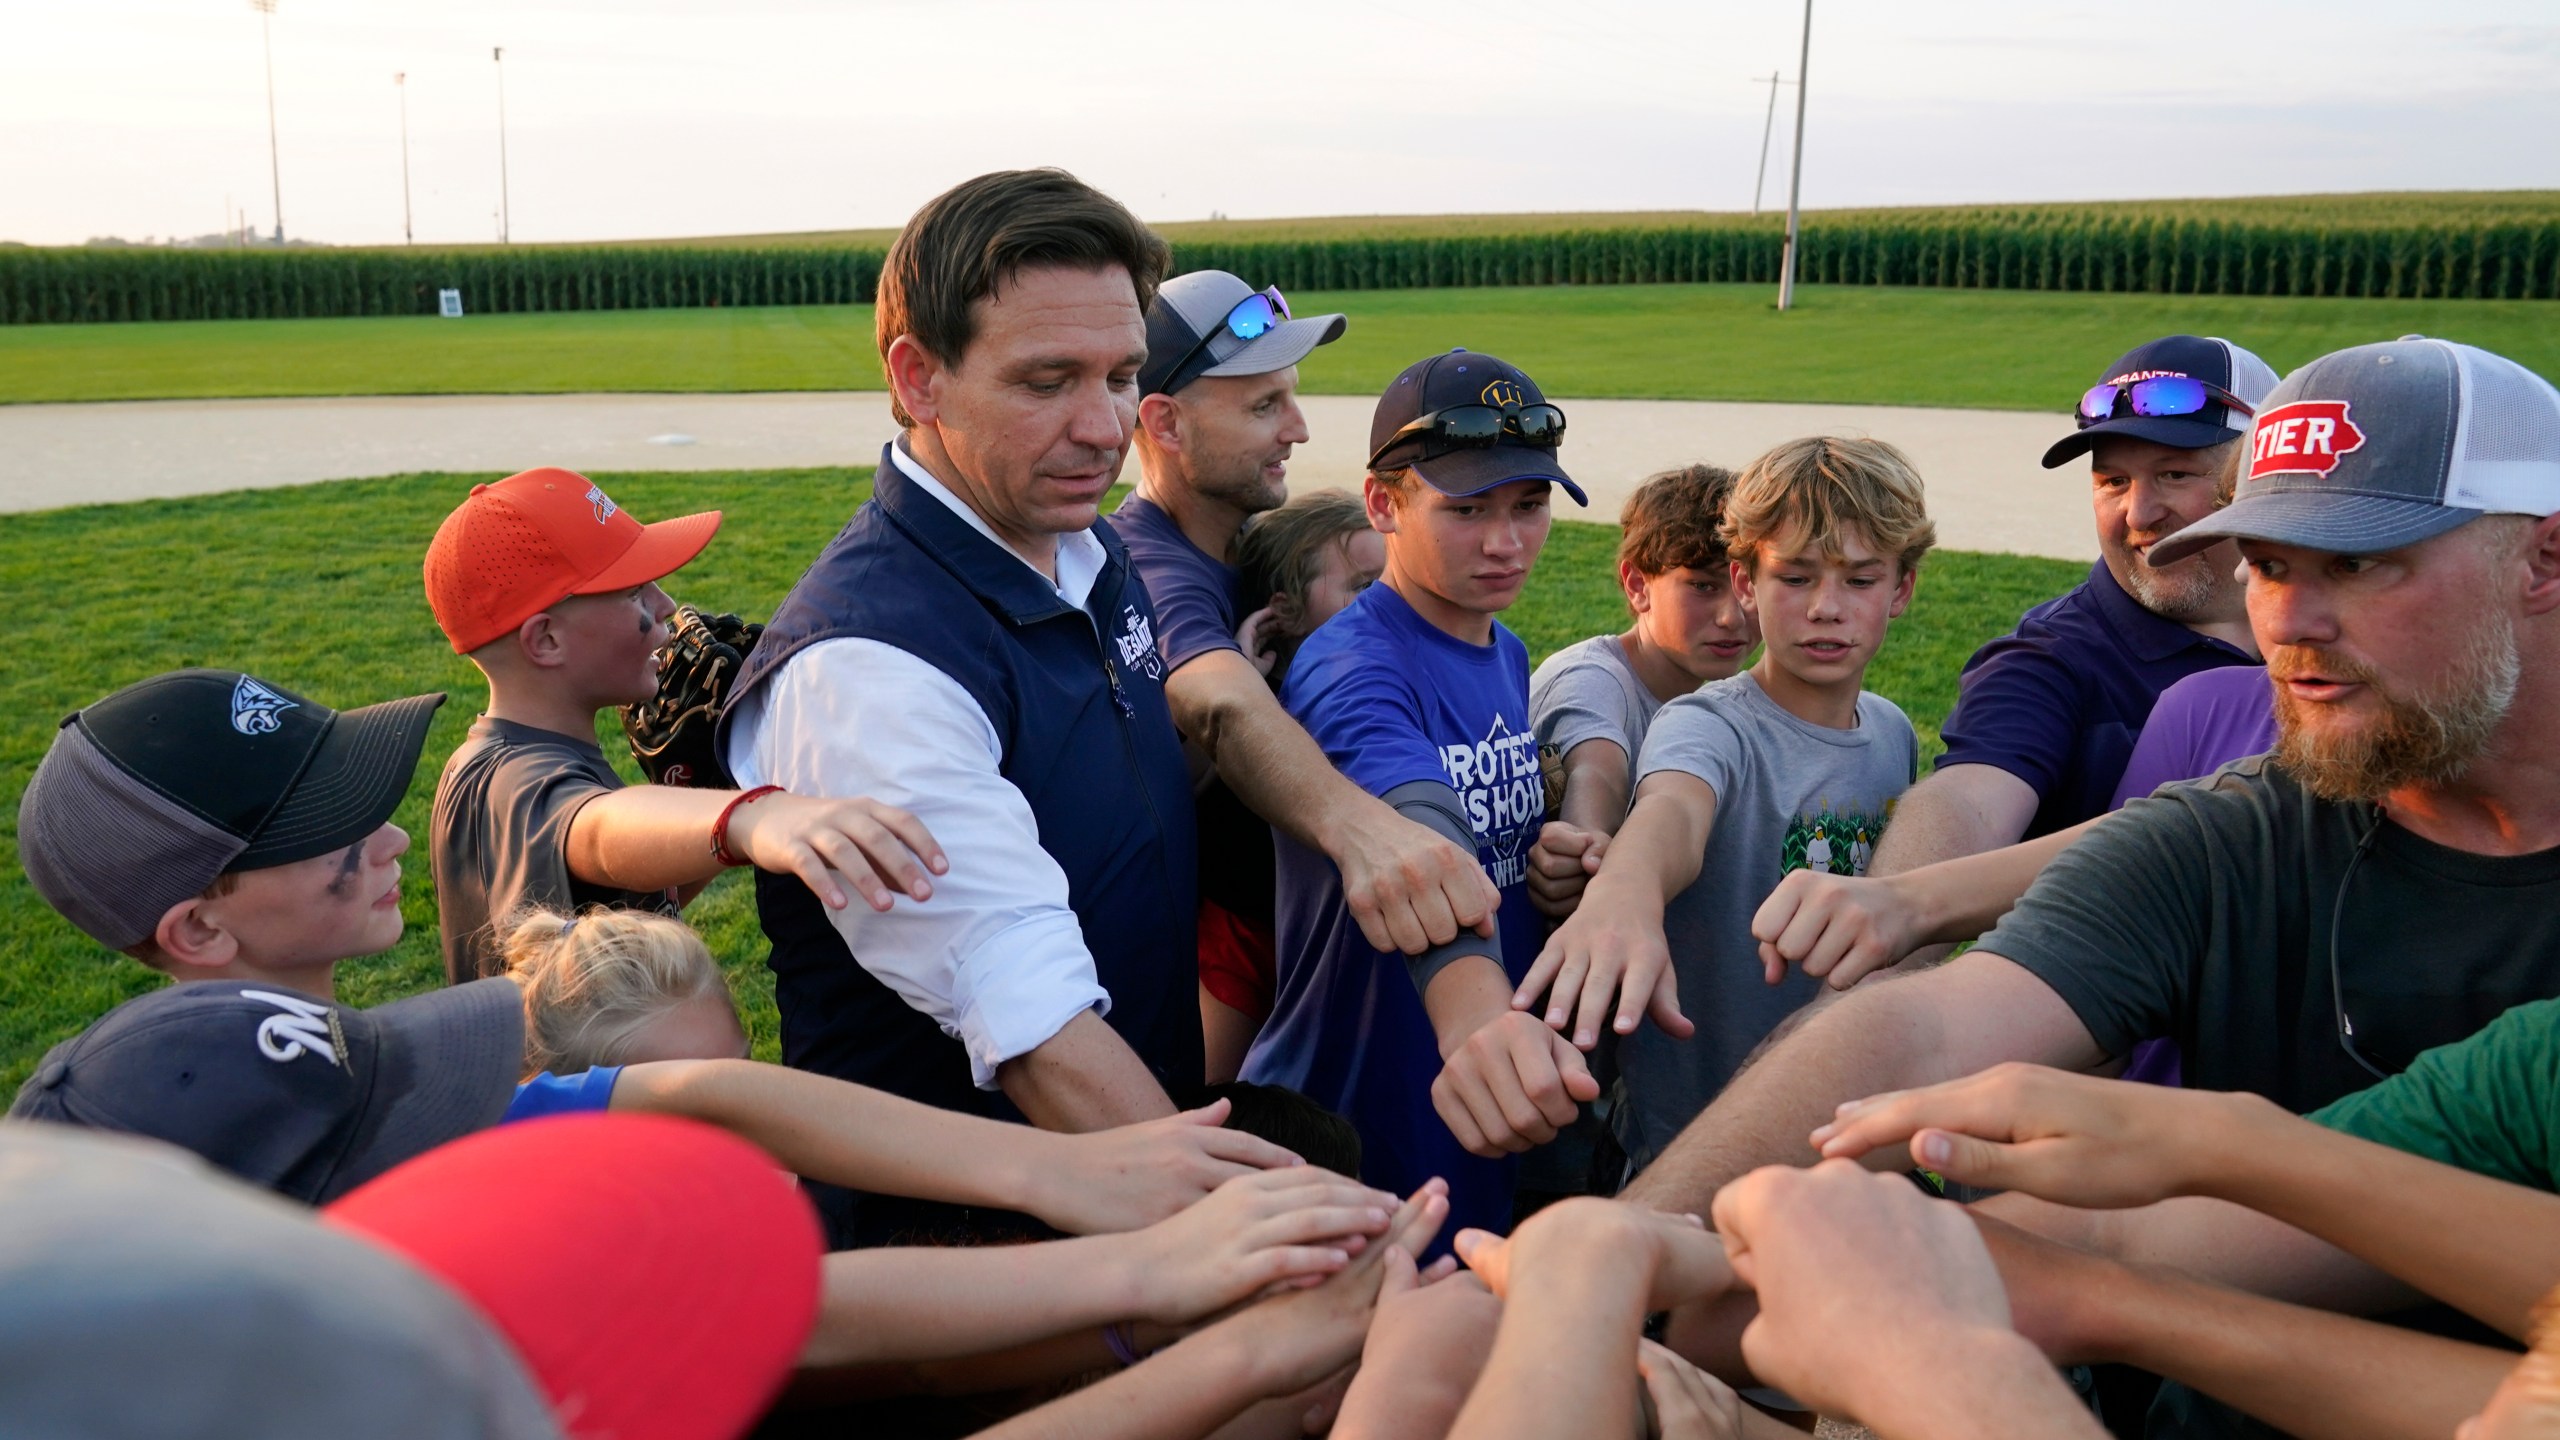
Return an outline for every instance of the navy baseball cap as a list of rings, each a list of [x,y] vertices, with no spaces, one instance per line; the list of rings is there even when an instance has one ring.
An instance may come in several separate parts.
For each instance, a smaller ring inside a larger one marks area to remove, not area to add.
[[[2254,539],[2338,554],[2372,554],[2409,546],[2493,513],[2545,516],[2560,512],[2560,389],[2519,364],[2476,347],[2416,336],[2334,352],[2297,369],[2259,406],[2232,504],[2150,547],[2150,564],[2169,564],[2225,538]]]
[[[407,793],[441,692],[341,712],[236,670],[189,669],[138,681],[66,718],[21,798],[18,835],[20,859],[39,894],[75,925],[107,947],[123,951],[151,937],[164,913],[230,872],[284,865],[351,846],[385,824]]]
[[[364,1011],[259,981],[206,981],[175,985],[128,1001],[48,1053],[17,1094],[9,1115],[150,1137],[187,1149],[244,1180],[308,1203],[325,1203],[418,1154],[497,1123],[512,1100],[524,1059],[523,995],[512,979],[496,978],[442,989]]]
[[[1374,413],[1370,445],[1376,470],[1408,469],[1436,489],[1452,497],[1473,496],[1514,480],[1544,479],[1560,487],[1578,506],[1589,504],[1584,490],[1561,469],[1558,447],[1531,446],[1506,433],[1490,447],[1458,449],[1423,462],[1421,436],[1397,448],[1414,458],[1400,460],[1400,453],[1379,454],[1403,428],[1424,415],[1457,406],[1484,404],[1513,408],[1548,403],[1534,380],[1521,370],[1493,356],[1459,347],[1410,364],[1383,392]]]
[[[2100,376],[2099,385],[2130,385],[2145,379],[2183,376],[2208,383],[2255,407],[2276,387],[2277,375],[2259,357],[2226,339],[2174,334],[2139,346],[2114,361]],[[2191,415],[2126,415],[2090,423],[2049,447],[2042,460],[2044,468],[2056,468],[2092,450],[2101,436],[2121,434],[2182,450],[2205,449],[2239,437],[2248,430],[2251,416],[2216,400]]]
[[[1347,316],[1338,313],[1283,319],[1253,339],[1242,339],[1226,328],[1227,318],[1237,305],[1259,292],[1230,272],[1202,269],[1164,280],[1146,310],[1148,357],[1138,376],[1141,396],[1174,392],[1203,376],[1245,376],[1267,374],[1297,364],[1318,347],[1339,338],[1347,327]]]

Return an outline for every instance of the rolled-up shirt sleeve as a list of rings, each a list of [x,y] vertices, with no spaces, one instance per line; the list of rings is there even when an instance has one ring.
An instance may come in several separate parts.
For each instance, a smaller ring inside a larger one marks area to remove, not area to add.
[[[867,638],[815,643],[791,657],[760,690],[742,699],[725,756],[741,787],[774,783],[798,795],[865,796],[912,811],[934,833],[951,865],[924,903],[901,896],[886,914],[859,902],[827,915],[858,963],[965,1046],[976,1085],[994,1090],[997,1067],[1044,1044],[1078,1014],[1111,1006],[1070,904],[1066,876],[1039,843],[1036,819],[1024,796],[1001,774],[999,741],[985,713],[959,683],[906,650]]]

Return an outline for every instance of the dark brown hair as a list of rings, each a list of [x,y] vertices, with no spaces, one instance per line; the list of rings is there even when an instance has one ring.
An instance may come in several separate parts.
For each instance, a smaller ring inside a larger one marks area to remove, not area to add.
[[[1681,568],[1722,570],[1728,553],[1720,532],[1725,505],[1734,485],[1734,473],[1721,467],[1695,464],[1649,476],[1627,500],[1620,516],[1622,535],[1617,558],[1644,576],[1658,576]]]
[[[1282,506],[1252,518],[1237,540],[1238,567],[1241,573],[1242,611],[1247,614],[1273,603],[1275,596],[1287,595],[1302,606],[1306,593],[1320,575],[1327,550],[1372,529],[1362,499],[1342,489],[1322,489],[1295,495]]]
[[[1169,262],[1168,246],[1121,204],[1061,169],[1046,168],[989,173],[964,182],[930,201],[903,228],[886,256],[876,295],[876,344],[884,362],[894,340],[906,334],[945,363],[957,367],[974,337],[974,303],[992,295],[1024,268],[1052,266],[1093,270],[1117,268],[1129,273],[1141,308],[1150,302]],[[913,425],[892,391],[892,408],[901,426]]]

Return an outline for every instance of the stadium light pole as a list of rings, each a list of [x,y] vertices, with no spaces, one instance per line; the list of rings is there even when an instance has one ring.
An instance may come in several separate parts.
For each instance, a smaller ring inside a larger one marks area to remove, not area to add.
[[[278,0],[249,0],[251,7],[259,12],[262,18],[262,40],[265,56],[267,103],[270,125],[271,181],[273,189],[275,223],[273,240],[280,248],[285,240],[281,219],[280,170],[278,155],[272,61],[271,18]]]
[[[493,47],[493,64],[497,67],[501,182],[500,238],[502,244],[511,243],[511,217],[509,204],[506,135],[506,113],[504,96],[503,47]]]
[[[1754,199],[1751,213],[1755,217],[1761,213],[1763,192],[1765,184],[1765,169],[1773,131],[1776,91],[1783,83],[1781,72],[1773,70],[1772,75],[1764,80],[1755,79],[1755,83],[1764,83],[1770,86],[1769,102],[1764,120],[1764,136],[1755,183]]]
[[[1800,190],[1809,66],[1810,26],[1813,0],[1805,0],[1798,79],[1796,84],[1799,91],[1791,169],[1788,218],[1777,309],[1783,313],[1791,307],[1798,260],[1800,229]]]
[[[401,144],[404,214],[404,243],[414,245],[414,233],[410,178],[409,147],[405,92],[405,72],[395,72],[395,86],[399,92],[401,123]]]

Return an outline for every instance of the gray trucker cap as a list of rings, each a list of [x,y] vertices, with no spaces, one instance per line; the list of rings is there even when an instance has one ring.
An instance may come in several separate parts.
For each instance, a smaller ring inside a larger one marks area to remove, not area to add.
[[[1340,337],[1347,327],[1347,317],[1339,313],[1284,319],[1250,340],[1237,337],[1225,324],[1234,308],[1258,292],[1238,276],[1219,270],[1200,270],[1164,280],[1146,311],[1148,360],[1139,373],[1140,395],[1173,392],[1203,376],[1241,376],[1271,373],[1299,363],[1320,346]]]
[[[309,1211],[231,1181],[171,1147],[39,1124],[0,1122],[0,1410],[10,1434],[132,1440],[178,1435],[242,1435],[307,1440],[359,1435],[387,1440],[547,1440],[560,1434],[547,1403],[511,1346],[458,1295],[387,1250],[320,1222]]]
[[[2248,436],[2234,503],[2151,547],[2150,564],[2169,565],[2226,538],[2254,539],[2339,554],[2371,554],[2412,545],[2491,513],[2546,516],[2560,511],[2560,390],[2511,360],[2468,345],[2413,336],[2334,352],[2295,370],[2260,405]]]

